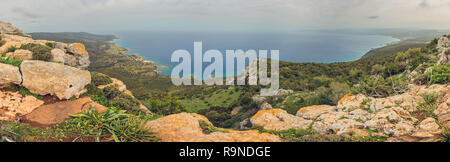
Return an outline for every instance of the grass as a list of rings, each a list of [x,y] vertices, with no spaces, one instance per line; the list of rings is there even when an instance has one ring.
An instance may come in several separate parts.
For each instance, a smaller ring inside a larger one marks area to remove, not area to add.
[[[22,86],[16,85],[12,85],[4,88],[10,90],[15,90],[19,91],[20,94],[24,96],[29,95],[33,96],[38,99],[42,100],[43,98],[43,96],[36,94],[35,94],[31,92],[26,88]]]
[[[0,143],[3,137],[18,142],[26,142],[75,141],[80,138],[93,139],[98,142],[107,140],[111,137],[114,142],[152,142],[160,140],[154,136],[149,130],[144,127],[146,121],[155,119],[154,117],[139,115],[134,115],[127,113],[123,110],[119,110],[115,108],[109,108],[106,112],[100,113],[91,108],[87,111],[84,111],[77,115],[72,115],[73,118],[55,126],[44,128],[34,128],[27,124],[24,124],[17,121],[0,121]]]
[[[198,120],[199,124],[203,131],[207,133],[207,134],[215,132],[220,132],[227,133],[229,132],[220,128],[214,127],[214,126],[209,124],[202,120]]]
[[[427,117],[432,117],[436,119],[437,118],[434,114],[433,112],[436,108],[436,101],[438,97],[438,94],[435,92],[431,92],[433,93],[425,94],[421,94],[421,96],[424,100],[426,102],[422,102],[418,104],[417,108],[419,111],[423,111],[427,112]]]
[[[20,65],[23,61],[24,60],[18,59],[13,58],[7,57],[8,58],[0,57],[0,63],[13,65],[14,66],[19,67]]]

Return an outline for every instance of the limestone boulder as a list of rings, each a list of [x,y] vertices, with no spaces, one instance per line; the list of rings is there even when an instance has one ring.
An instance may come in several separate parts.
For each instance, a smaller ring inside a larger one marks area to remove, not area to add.
[[[86,111],[92,108],[99,112],[103,112],[107,110],[107,107],[101,105],[93,101],[88,97],[84,97],[73,101],[67,100],[69,101],[64,101],[38,107],[38,108],[29,114],[25,115],[23,118],[23,120],[29,123],[38,125],[39,126],[47,126],[61,123],[66,120],[70,118],[69,114],[77,114],[82,112],[83,110]]]
[[[33,60],[24,60],[20,66],[22,74],[23,81],[22,85],[27,88],[33,93],[44,95],[48,94],[57,96],[60,99],[68,99],[74,96],[78,96],[85,92],[85,86],[91,82],[91,76],[89,71],[82,70],[72,67],[56,63]]]
[[[348,94],[338,101],[337,109],[344,111],[351,111],[357,109],[362,107],[360,106],[363,106],[364,101],[368,99],[367,98],[366,96],[360,94],[356,95],[350,94]]]
[[[64,65],[65,60],[64,58],[66,54],[65,53],[63,50],[55,48],[56,49],[52,49],[51,51],[52,57],[52,62],[61,63],[63,63]]]
[[[32,51],[19,49],[13,52],[6,53],[5,57],[7,57],[23,60],[32,60],[33,58],[33,53],[31,52]]]
[[[0,87],[9,86],[7,85],[16,84],[21,84],[22,80],[22,77],[18,67],[13,66],[8,64],[4,64],[0,63]]]
[[[164,142],[279,142],[282,140],[277,136],[266,133],[260,133],[256,130],[246,131],[240,131],[225,129],[218,128],[220,131],[209,133],[204,131],[200,126],[199,121],[203,121],[209,125],[213,126],[212,125],[207,118],[201,115],[193,113],[182,113],[178,114],[175,114],[151,121],[146,124],[146,127]]]
[[[315,105],[313,106],[305,107],[298,110],[296,116],[301,117],[305,119],[312,120],[314,120],[321,115],[326,113],[333,112],[337,111],[337,108],[335,106],[323,105]]]
[[[37,108],[43,104],[44,104],[44,101],[36,99],[35,97],[29,95],[25,96],[23,96],[18,92],[0,91],[0,120],[15,120],[19,118],[21,116],[26,115],[30,113]]]
[[[123,92],[130,93],[132,92],[126,92],[127,90],[126,85],[120,80],[115,78],[111,78],[112,82],[112,83],[105,85],[99,85],[98,87],[99,89],[103,89],[107,87],[112,86],[116,88],[120,91]]]
[[[439,121],[439,122],[442,126],[447,128],[450,129],[450,93],[443,97],[443,102],[438,105],[436,109],[435,109],[433,113],[436,115]]]
[[[268,110],[261,110],[256,113],[250,120],[253,126],[256,127],[263,127],[264,129],[271,130],[277,130],[298,129],[304,129],[308,128],[311,124],[313,120],[307,120],[303,118],[289,114],[285,110],[277,109],[272,109]]]
[[[19,29],[15,27],[10,23],[0,21],[0,33],[21,33],[23,32]]]

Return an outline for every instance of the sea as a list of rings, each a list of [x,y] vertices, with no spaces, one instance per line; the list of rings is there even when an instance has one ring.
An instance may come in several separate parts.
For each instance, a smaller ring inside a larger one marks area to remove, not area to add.
[[[145,59],[154,61],[158,65],[166,66],[161,71],[163,75],[171,75],[172,68],[179,63],[171,63],[171,56],[173,52],[180,49],[188,50],[193,56],[194,42],[202,42],[204,52],[211,49],[219,50],[224,56],[226,50],[236,50],[240,49],[245,51],[250,50],[279,50],[279,59],[282,61],[302,63],[308,62],[323,63],[344,62],[357,60],[372,49],[381,47],[400,40],[395,38],[381,35],[341,33],[337,32],[308,31],[284,33],[268,32],[264,33],[256,32],[160,32],[133,32],[118,32],[114,34],[119,38],[112,41],[126,48],[130,49],[129,54],[136,53],[144,57]],[[231,76],[237,72],[232,73],[226,72],[226,76]],[[203,63],[204,67],[209,64]]]

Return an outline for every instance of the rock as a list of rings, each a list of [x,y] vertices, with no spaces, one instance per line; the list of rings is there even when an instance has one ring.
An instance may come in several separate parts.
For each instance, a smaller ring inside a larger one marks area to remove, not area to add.
[[[120,80],[115,78],[111,78],[112,82],[112,83],[105,85],[99,85],[98,87],[99,89],[103,89],[107,87],[112,86],[118,89],[119,91],[124,92],[127,90],[126,85]]]
[[[261,103],[260,110],[265,110],[272,109],[272,107],[269,103],[265,102],[262,104]]]
[[[19,49],[13,52],[10,52],[5,55],[5,57],[7,57],[23,60],[32,60],[33,58],[33,53],[31,52],[32,51]]]
[[[443,97],[443,101],[444,100],[441,104],[440,103],[434,111],[433,113],[436,115],[439,121],[439,122],[442,126],[447,128],[450,129],[450,93]]]
[[[384,109],[377,113],[374,117],[374,119],[386,119],[391,123],[397,123],[401,121],[402,119],[402,117],[395,112],[394,109],[390,108],[388,109]]]
[[[63,63],[64,65],[65,59],[66,58],[64,58],[66,54],[65,54],[63,50],[55,48],[56,49],[52,49],[51,51],[52,57],[52,62],[61,63]]]
[[[25,96],[23,96],[18,92],[0,91],[0,120],[14,120],[23,115],[29,114],[30,113],[35,109],[41,105],[44,104],[44,101],[36,99],[35,97],[29,95]]]
[[[86,50],[84,45],[80,43],[71,43],[73,44],[69,44],[67,48],[67,52],[72,54],[75,55],[88,55],[88,52]]]
[[[73,67],[67,66],[61,64],[41,61],[33,60],[24,60],[20,66],[22,74],[23,81],[22,85],[27,88],[33,93],[44,95],[48,94],[52,95],[56,95],[60,99],[68,99],[74,96],[78,96],[85,91],[84,87],[91,82],[91,76],[89,71],[81,70]]]
[[[258,105],[260,105],[265,102],[266,99],[267,98],[262,96],[256,95],[252,97],[253,102],[254,102]]]
[[[208,124],[212,126],[212,125],[207,118],[201,115],[193,113],[182,113],[178,114],[175,114],[151,121],[146,124],[146,127],[164,142],[279,142],[282,140],[277,136],[266,133],[260,133],[256,130],[248,131],[239,131],[223,129],[219,132],[207,133],[200,127],[199,120],[203,121]]]
[[[349,119],[358,120],[366,121],[370,119],[375,115],[373,114],[372,114],[367,111],[361,109],[357,109],[348,113],[350,114],[348,115]]]
[[[292,90],[279,89],[276,95],[277,97],[282,96],[288,95],[294,93],[294,91]]]
[[[339,100],[337,107],[340,110],[347,111],[351,111],[360,108],[363,104],[364,100],[368,99],[363,95],[360,94],[356,95],[348,94],[343,97],[343,98]]]
[[[301,117],[305,119],[312,120],[314,120],[321,115],[326,113],[333,112],[337,111],[337,108],[335,106],[323,105],[314,105],[316,106],[311,106],[302,108],[298,110],[296,116]]]
[[[81,113],[84,109],[84,111],[88,111],[91,106],[94,109],[99,112],[103,112],[107,110],[107,107],[101,105],[93,101],[88,97],[84,97],[73,101],[68,100],[68,101],[59,102],[52,104],[46,105],[39,107],[28,115],[24,116],[23,120],[27,122],[41,126],[48,126],[61,123],[70,118],[69,114],[76,114]]]
[[[384,125],[383,129],[384,133],[391,136],[398,137],[408,135],[412,133],[415,129],[412,122],[402,121],[398,123],[394,125],[395,124],[388,124]]]
[[[422,142],[435,141],[441,138],[440,135],[442,132],[442,131],[439,126],[435,121],[436,120],[432,118],[428,118],[424,120],[417,126],[417,127],[416,131],[410,136],[416,139],[413,141]]]
[[[4,64],[0,63],[0,87],[8,86],[14,84],[21,84],[22,80],[22,77],[18,67],[13,66],[8,64]]]
[[[444,36],[443,36],[441,37],[440,37],[437,44],[437,49],[438,47],[439,51],[443,51],[447,49],[448,48],[450,48],[450,39],[448,37]]]
[[[278,109],[272,109],[268,110],[261,110],[256,113],[250,120],[253,126],[255,127],[259,126],[265,128],[263,129],[272,130],[277,130],[298,129],[307,129],[310,125],[312,122],[312,120],[308,120],[289,114],[284,110]]]
[[[8,23],[0,21],[0,33],[21,33],[23,32],[19,29],[15,27],[10,23]]]

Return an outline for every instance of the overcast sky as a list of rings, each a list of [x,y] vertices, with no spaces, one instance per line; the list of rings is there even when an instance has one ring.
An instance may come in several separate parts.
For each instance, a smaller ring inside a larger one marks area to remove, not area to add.
[[[11,22],[26,32],[49,31],[53,32],[64,31],[81,31],[103,33],[134,30],[143,31],[296,31],[306,29],[331,29],[354,28],[405,28],[450,29],[450,0],[0,0],[0,21],[6,21]]]

